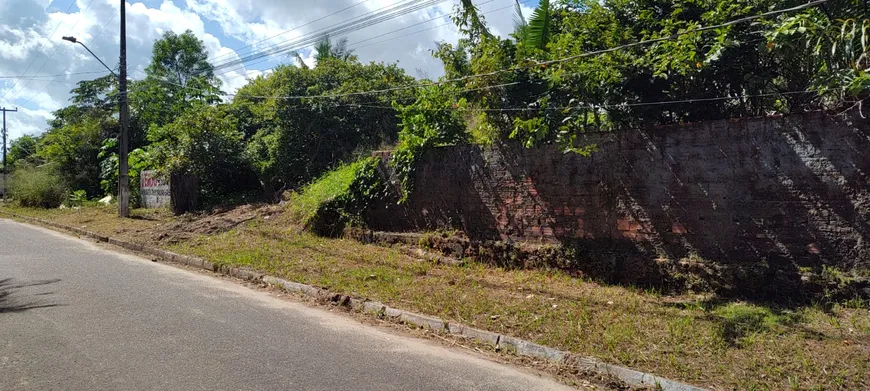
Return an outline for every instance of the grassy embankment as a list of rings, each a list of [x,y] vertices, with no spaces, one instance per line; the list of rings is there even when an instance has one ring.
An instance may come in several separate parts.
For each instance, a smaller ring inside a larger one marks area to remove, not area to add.
[[[185,225],[210,216],[175,218],[162,211],[134,210],[135,219],[118,219],[111,207],[91,207],[78,210],[45,210],[5,207],[10,211],[89,229],[103,234],[159,245],[172,251],[199,256],[216,263],[248,267],[287,279],[326,287],[334,291],[375,299],[396,307],[442,317],[492,331],[504,333],[693,384],[719,389],[870,389],[870,313],[866,302],[855,301],[839,305],[786,308],[739,302],[718,302],[692,297],[670,297],[629,287],[603,285],[550,270],[506,270],[469,262],[464,266],[448,266],[421,261],[396,250],[345,240],[316,237],[300,230],[298,221],[319,200],[341,190],[342,176],[336,175],[333,183],[322,183],[309,194],[295,197],[284,213],[250,220],[222,233],[196,234],[173,244],[162,240],[169,230],[185,230]]]

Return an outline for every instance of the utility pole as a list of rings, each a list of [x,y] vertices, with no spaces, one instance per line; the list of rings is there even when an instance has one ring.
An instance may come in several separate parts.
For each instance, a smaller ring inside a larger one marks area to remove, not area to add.
[[[2,157],[3,161],[3,200],[5,204],[7,197],[7,150],[6,146],[7,142],[6,112],[18,112],[17,108],[15,109],[8,109],[4,107],[0,109],[3,113],[2,143],[3,143]]]
[[[120,124],[119,147],[119,217],[130,217],[130,206],[129,208],[130,197],[128,155],[129,141],[129,118],[127,84],[126,49],[126,31],[125,0],[120,0],[120,54],[119,77],[119,92],[120,96],[119,103],[119,116]]]
[[[63,40],[79,44],[83,47],[95,58],[113,75],[118,77],[119,87],[119,120],[120,124],[119,145],[119,170],[118,181],[119,189],[118,193],[119,209],[119,217],[130,217],[129,202],[130,198],[129,187],[129,174],[128,159],[129,137],[129,121],[128,100],[126,70],[126,35],[125,0],[121,0],[121,22],[120,55],[119,76],[88,48],[85,44],[74,37],[70,36],[66,36],[62,37]]]

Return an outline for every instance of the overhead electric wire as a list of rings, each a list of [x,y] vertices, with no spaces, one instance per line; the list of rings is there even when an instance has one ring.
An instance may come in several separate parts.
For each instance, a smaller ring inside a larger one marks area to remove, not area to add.
[[[406,34],[366,44],[361,46],[356,46],[362,43],[413,27],[417,26],[446,17],[448,15],[440,15],[440,16],[392,31],[352,43],[348,46],[356,50],[375,45],[393,40],[428,31],[438,28],[447,26],[452,24],[452,22],[448,22]],[[514,8],[515,4],[483,12],[480,13],[484,15],[489,14],[507,9]],[[483,3],[478,4],[478,6],[489,3],[496,0],[490,0]],[[521,5],[532,0],[519,1]]]
[[[22,105],[26,104],[33,100],[37,96],[43,92],[47,89],[49,85],[53,84],[57,79],[57,77],[64,76],[66,71],[72,66],[79,57],[74,57],[70,62],[65,68],[62,74],[57,75],[53,80],[45,85],[42,90],[33,95],[25,101]],[[106,29],[111,22],[116,18],[118,14],[117,13],[105,23],[101,29],[91,40],[96,40]]]
[[[239,54],[239,50],[250,48],[258,44],[272,39],[298,29],[312,24],[336,15],[367,2],[371,0],[363,0],[342,9],[317,19],[305,23],[283,31],[282,32],[256,42],[248,44],[239,48],[233,49],[233,52],[218,56],[212,60],[215,60],[235,54]]]
[[[804,5],[741,18],[728,22],[673,34],[667,37],[645,40],[596,51],[585,52],[575,55],[542,62],[535,62],[530,66],[538,66],[542,64],[554,64],[645,44],[660,42],[667,39],[675,39],[680,36],[694,33],[701,31],[728,26],[769,16],[792,12],[827,2],[829,0],[819,0]],[[740,95],[709,98],[700,98],[665,101],[645,102],[557,107],[530,107],[514,108],[480,109],[470,108],[464,110],[483,111],[528,111],[551,110],[564,110],[574,108],[608,108],[702,102],[771,96],[778,96],[796,94],[815,93],[811,91],[790,91],[786,92],[746,95]],[[222,96],[238,96],[255,99],[304,99],[333,98],[375,94],[443,84],[466,80],[476,77],[489,76],[516,70],[516,68],[508,68],[487,73],[471,75],[429,83],[420,83],[384,89],[336,94],[301,96],[261,96],[242,94],[222,94]],[[486,89],[498,88],[520,84],[519,82],[512,82],[455,91],[457,93],[462,93]],[[378,106],[352,103],[348,103],[349,106],[391,108],[386,106]]]
[[[105,71],[89,71],[85,72],[80,72],[60,74],[50,75],[34,75],[30,76],[20,75],[0,75],[0,79],[32,79],[36,80],[44,78],[51,78],[63,76],[77,75],[94,74],[105,74]]]
[[[225,73],[231,72],[248,62],[261,59],[266,60],[273,55],[284,52],[291,52],[306,47],[319,41],[325,36],[342,36],[382,22],[412,13],[447,0],[427,0],[422,2],[410,1],[402,4],[384,7],[361,16],[337,26],[327,27],[305,35],[294,40],[273,46],[266,51],[249,55],[240,59],[216,65],[214,69],[230,68]]]
[[[375,42],[360,46],[356,46],[361,43],[392,34],[404,30],[447,17],[450,15],[439,15],[435,17],[394,30],[347,45],[349,48],[354,50],[397,39],[409,36],[441,27],[447,26],[453,23],[449,22],[395,37],[390,38]],[[515,7],[513,3],[512,5],[483,12],[480,13],[483,15],[488,14]],[[264,59],[252,62],[246,65],[254,65],[269,60],[267,59]],[[493,2],[494,0],[489,0],[476,5],[479,6]],[[522,4],[532,0],[519,1]],[[230,72],[224,72],[219,75],[224,75]]]
[[[35,62],[45,45],[45,41],[43,41],[34,57],[28,66],[23,73],[25,76],[29,70]],[[6,90],[0,100],[4,99],[10,91],[14,90],[20,79],[15,81],[10,89]],[[66,11],[63,13],[67,14],[71,10],[72,6],[76,4],[76,0],[72,0]],[[63,21],[59,21],[49,38],[55,34],[61,25]]]
[[[716,101],[778,96],[802,94],[814,94],[818,92],[814,91],[804,90],[802,91],[795,91],[777,92],[758,94],[751,94],[705,98],[699,98],[675,100],[611,104],[589,104],[569,106],[526,107],[510,108],[454,108],[453,110],[473,112],[511,112],[534,111],[560,111],[585,108],[586,109],[600,109],[666,105],[675,104],[686,104]],[[348,106],[389,109],[394,109],[394,107],[363,104],[347,103],[338,106]],[[459,92],[468,92],[466,91],[456,91]]]
[[[46,60],[34,74],[37,74],[48,64],[50,60],[57,52],[61,45],[56,45],[53,52],[48,56]],[[70,29],[73,29],[77,26],[81,19],[81,15],[86,12],[92,4],[94,0],[90,0],[85,9],[79,12],[75,22]],[[25,82],[25,85],[10,99],[12,100],[16,99],[26,88],[30,83],[31,80],[29,80]],[[49,39],[55,34],[53,32]],[[32,97],[26,101],[32,100]],[[59,23],[58,27],[61,25]],[[56,27],[55,33],[57,29]]]
[[[425,83],[416,83],[383,89],[336,94],[280,96],[264,96],[259,98],[294,99],[335,98],[349,96],[377,94],[416,88],[439,85],[463,81],[481,77],[492,76],[525,68],[545,66],[598,55],[633,47],[675,39],[681,36],[729,26],[762,18],[797,11],[828,2],[830,0],[817,0],[806,4],[785,9],[771,11],[756,15],[744,17],[723,23],[680,32],[659,38],[649,39],[600,50],[586,52],[562,58],[539,62],[535,61],[515,67],[496,70],[491,72],[471,75]]]
[[[395,30],[372,37],[359,41],[355,42],[348,46],[354,46],[364,42],[379,38],[388,35],[417,26],[423,24],[448,17],[448,15],[438,15],[436,17],[418,22]],[[488,0],[483,2],[476,5],[478,7],[496,0]],[[514,8],[515,4],[510,6],[491,11],[490,12],[498,11],[498,10],[506,8]]]
[[[214,65],[212,70],[219,70],[230,69],[220,74],[232,72],[238,67],[250,62],[281,53],[286,53],[303,48],[319,41],[325,36],[338,37],[349,34],[374,25],[427,8],[448,0],[424,0],[422,1],[409,1],[396,5],[382,8],[336,26],[329,27],[312,32],[296,39],[272,46],[266,50],[237,59]]]

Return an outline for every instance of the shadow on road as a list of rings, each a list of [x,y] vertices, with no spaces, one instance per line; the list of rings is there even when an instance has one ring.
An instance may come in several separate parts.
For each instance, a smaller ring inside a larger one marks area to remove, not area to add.
[[[10,278],[0,279],[0,314],[5,313],[23,312],[31,309],[53,307],[60,305],[55,303],[46,302],[45,297],[52,295],[55,292],[25,292],[26,288],[42,286],[53,284],[60,281],[60,279],[42,280],[17,282]]]

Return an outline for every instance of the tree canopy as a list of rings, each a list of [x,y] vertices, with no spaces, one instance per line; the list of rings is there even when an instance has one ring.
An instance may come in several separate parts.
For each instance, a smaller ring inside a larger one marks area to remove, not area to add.
[[[431,55],[442,62],[445,76],[436,80],[414,80],[395,64],[362,63],[344,38],[323,37],[314,47],[316,64],[306,65],[298,53],[290,53],[289,63],[250,81],[226,102],[204,45],[190,30],[179,34],[169,31],[155,41],[145,78],[131,82],[131,165],[137,170],[155,168],[166,174],[183,171],[201,177],[204,191],[211,198],[257,188],[265,199],[275,200],[283,189],[299,187],[333,168],[379,148],[395,148],[393,163],[409,190],[415,161],[427,148],[458,143],[487,144],[515,140],[529,147],[556,142],[567,152],[589,153],[595,148],[577,141],[583,132],[617,131],[639,127],[781,113],[859,108],[870,93],[868,49],[870,19],[862,0],[845,0],[809,7],[800,0],[574,0],[540,1],[532,14],[524,15],[516,2],[515,31],[506,36],[495,36],[473,2],[462,0],[451,15],[461,37],[455,42],[438,42]],[[15,139],[8,159],[14,165],[38,164],[56,167],[69,190],[84,190],[94,198],[117,187],[117,80],[109,76],[77,83],[69,105],[56,111],[43,136]]]

